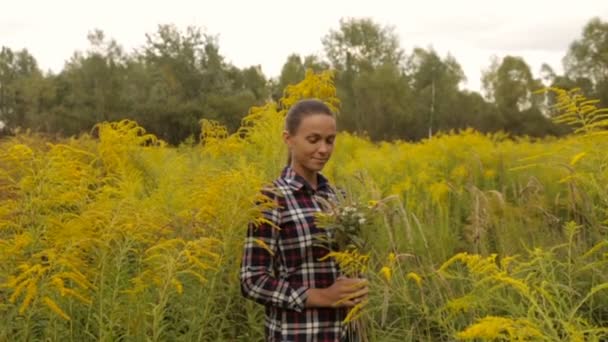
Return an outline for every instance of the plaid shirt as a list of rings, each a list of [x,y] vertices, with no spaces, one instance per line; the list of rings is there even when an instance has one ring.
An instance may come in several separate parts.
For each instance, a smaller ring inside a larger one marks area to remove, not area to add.
[[[304,341],[308,342],[339,341],[346,335],[346,328],[342,323],[346,314],[346,308],[307,308],[305,305],[308,288],[326,288],[333,284],[339,274],[338,266],[332,258],[322,261],[318,260],[328,253],[328,249],[320,246],[316,236],[329,234],[325,230],[315,227],[314,214],[321,209],[314,196],[321,196],[327,199],[335,199],[335,195],[326,178],[319,174],[317,191],[313,190],[303,178],[295,173],[291,167],[286,167],[279,178],[274,181],[275,193],[268,191],[263,192],[278,203],[278,208],[265,212],[264,217],[278,226],[279,230],[268,224],[263,224],[257,228],[250,224],[245,244],[240,276],[243,295],[265,305],[265,329],[267,341]]]

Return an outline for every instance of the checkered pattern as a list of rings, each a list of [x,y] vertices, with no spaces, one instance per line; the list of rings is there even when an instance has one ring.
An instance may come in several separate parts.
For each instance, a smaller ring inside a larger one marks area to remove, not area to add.
[[[267,341],[304,341],[308,342],[341,341],[346,334],[346,328],[341,322],[345,319],[346,310],[342,308],[305,308],[306,297],[307,288],[326,288],[333,284],[340,273],[336,264],[333,260],[318,261],[329,252],[326,247],[321,246],[317,236],[327,236],[328,232],[315,226],[314,213],[321,210],[319,203],[315,200],[315,196],[321,196],[327,199],[335,199],[335,194],[324,177],[319,174],[318,188],[315,192],[303,178],[296,174],[290,167],[286,167],[279,178],[274,181],[275,191],[263,191],[266,195],[278,202],[279,208],[264,213],[265,218],[277,225],[280,229],[264,224],[258,227],[249,226],[241,266],[241,287],[243,295],[266,306],[265,328]]]

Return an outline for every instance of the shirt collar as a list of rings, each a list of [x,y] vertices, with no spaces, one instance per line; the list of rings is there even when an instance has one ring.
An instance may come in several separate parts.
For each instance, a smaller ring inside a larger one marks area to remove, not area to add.
[[[281,176],[293,191],[297,191],[303,188],[307,188],[313,190],[309,183],[301,176],[296,173],[290,166],[286,166],[283,170]],[[320,173],[317,173],[317,190],[325,189],[328,185],[328,179]]]

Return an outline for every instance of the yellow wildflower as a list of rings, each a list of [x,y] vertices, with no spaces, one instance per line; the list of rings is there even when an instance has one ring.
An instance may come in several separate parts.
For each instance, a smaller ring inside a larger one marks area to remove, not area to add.
[[[586,152],[582,152],[577,154],[573,157],[572,158],[570,162],[570,165],[573,166],[587,154]]]
[[[66,320],[70,320],[70,318],[57,304],[57,303],[50,298],[46,296],[43,299],[43,303],[52,311],[59,315],[61,317]]]
[[[390,267],[385,266],[381,268],[380,273],[386,280],[386,281],[390,282],[391,280],[392,275],[392,271]]]
[[[29,283],[23,302],[19,309],[19,314],[23,314],[25,311],[29,306],[37,293],[38,288],[36,282],[33,281]]]
[[[498,339],[521,340],[526,340],[535,337],[539,337],[543,336],[538,329],[531,322],[526,319],[519,319],[515,320],[505,317],[487,316],[456,335],[458,339],[482,339],[493,340]]]
[[[414,272],[409,272],[406,277],[409,279],[413,280],[417,285],[419,287],[421,287],[422,279],[419,275]]]
[[[182,293],[183,295],[183,284],[177,279],[172,277],[171,282],[174,286],[176,288],[176,292],[181,295]]]

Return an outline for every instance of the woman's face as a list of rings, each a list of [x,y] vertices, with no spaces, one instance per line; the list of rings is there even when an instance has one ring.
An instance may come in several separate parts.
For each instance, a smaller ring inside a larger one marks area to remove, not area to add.
[[[295,168],[305,172],[317,172],[321,170],[329,159],[333,150],[336,133],[336,122],[333,116],[321,113],[303,116],[299,126],[294,134],[289,134],[289,132],[284,132],[284,139],[288,146],[292,157],[292,164]]]

